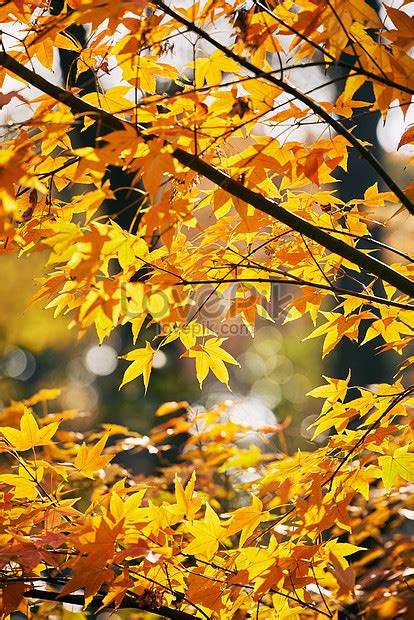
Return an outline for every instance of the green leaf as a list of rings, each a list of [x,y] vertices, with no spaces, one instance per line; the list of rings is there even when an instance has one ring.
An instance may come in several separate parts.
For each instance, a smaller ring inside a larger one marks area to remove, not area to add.
[[[379,457],[378,461],[382,471],[382,479],[386,490],[388,491],[395,482],[398,475],[405,480],[410,482],[414,482],[414,453],[408,453],[409,445],[396,449],[393,455],[387,455]]]

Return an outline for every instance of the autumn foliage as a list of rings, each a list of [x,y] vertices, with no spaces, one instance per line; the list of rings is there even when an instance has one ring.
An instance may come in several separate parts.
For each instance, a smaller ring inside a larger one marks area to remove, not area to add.
[[[191,358],[200,387],[210,373],[229,388],[229,368],[238,364],[220,325],[234,319],[253,333],[258,319],[272,319],[267,310],[274,284],[293,293],[286,299],[286,322],[310,317],[310,337],[323,337],[323,357],[346,338],[363,346],[376,338],[378,356],[391,349],[402,358],[394,383],[355,387],[352,376],[325,378],[308,395],[321,400],[320,414],[313,425],[313,438],[326,437],[310,451],[287,454],[283,433],[289,421],[254,429],[233,420],[229,401],[201,412],[185,402],[167,403],[156,412],[160,422],[146,437],[113,423],[84,436],[67,425],[77,412],[55,410],[59,390],[43,390],[23,401],[6,404],[0,414],[0,556],[1,618],[18,611],[32,618],[85,618],[107,608],[143,619],[149,611],[167,618],[413,618],[414,612],[411,521],[414,474],[413,421],[414,389],[408,384],[412,363],[414,259],[405,249],[380,241],[373,228],[383,229],[398,216],[412,226],[414,182],[405,186],[353,131],[360,116],[379,113],[384,121],[395,106],[405,116],[413,97],[412,19],[404,1],[399,9],[384,4],[381,15],[364,0],[228,1],[186,2],[179,8],[159,0],[67,0],[58,11],[46,0],[1,2],[2,41],[0,107],[15,105],[20,117],[3,127],[0,155],[0,253],[44,253],[46,269],[35,297],[58,315],[67,313],[81,336],[92,327],[102,343],[118,326],[130,326],[133,349],[125,355],[124,384],[136,380],[148,386],[155,353],[174,341],[177,355]],[[346,179],[348,155],[353,151],[373,169],[378,182],[346,202],[338,195],[338,175]],[[127,229],[118,223],[123,208],[107,173],[112,166],[124,172],[135,200]],[[52,72],[61,50],[72,51],[74,78],[90,71],[94,81],[88,92],[74,81],[61,85]],[[157,475],[133,475],[120,464],[120,453],[146,451],[158,458]],[[318,66],[324,83],[341,82],[339,97],[325,101],[310,80],[307,91],[295,85],[297,74]],[[206,296],[226,300],[225,313],[215,322],[205,322],[202,310]],[[182,441],[178,464],[163,457],[171,440]],[[414,128],[407,123],[397,149],[414,144]],[[87,28],[86,46],[70,33],[73,25]],[[175,48],[185,39],[190,55],[184,63]],[[80,604],[83,611],[68,616],[67,603]],[[371,85],[369,99],[359,100],[362,85]],[[411,175],[412,158],[406,155],[406,176]],[[272,443],[250,441],[258,433]]]

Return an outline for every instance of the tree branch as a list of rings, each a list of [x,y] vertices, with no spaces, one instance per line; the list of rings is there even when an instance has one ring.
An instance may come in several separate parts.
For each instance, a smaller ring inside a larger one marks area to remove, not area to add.
[[[284,91],[294,96],[297,100],[302,102],[329,125],[339,134],[346,138],[350,143],[372,167],[396,196],[412,215],[414,215],[414,205],[404,193],[404,192],[386,171],[374,155],[349,131],[337,120],[329,115],[319,104],[288,83],[277,77],[264,71],[238,55],[226,46],[222,44],[199,27],[169,7],[161,0],[152,0],[153,4],[161,9],[164,13],[168,15],[178,22],[182,24],[221,51],[228,57],[233,59],[241,66],[255,75],[259,78],[265,79]]]
[[[120,605],[120,608],[126,608],[137,609],[161,616],[173,620],[194,620],[197,616],[192,615],[177,609],[173,609],[166,606],[152,607],[145,605],[140,605],[133,597],[125,596]],[[65,596],[60,596],[58,592],[33,588],[24,592],[24,597],[33,599],[54,601],[58,603],[67,603],[81,606],[85,609],[85,599],[83,595],[70,594]],[[102,608],[102,596],[96,596],[88,607],[96,610]],[[112,606],[107,608],[114,608]]]
[[[322,230],[298,215],[287,210],[275,201],[266,198],[260,194],[247,188],[227,175],[215,169],[210,165],[197,157],[178,148],[174,150],[173,155],[181,163],[201,174],[233,196],[242,200],[290,227],[338,255],[394,286],[411,297],[414,297],[414,282],[397,272],[381,261],[351,246]]]
[[[101,121],[107,128],[117,131],[124,129],[124,122],[119,118],[86,102],[73,94],[69,91],[59,86],[53,84],[41,76],[20,63],[11,56],[5,52],[0,52],[0,65],[18,77],[24,80],[47,95],[69,107],[73,114],[84,114]]]
[[[257,192],[243,186],[240,182],[233,179],[196,156],[179,148],[175,148],[171,155],[185,166],[204,176],[233,196],[242,200],[318,243],[323,247],[349,261],[361,269],[365,270],[393,286],[410,297],[414,298],[414,282],[379,260],[347,244],[343,241],[329,234],[298,215],[287,210],[277,202],[263,196]],[[17,61],[5,52],[0,52],[0,64],[14,74],[70,108],[74,114],[84,114],[96,119],[108,128],[115,131],[121,130],[126,126],[132,127],[146,140],[150,140],[151,136],[142,136],[140,128],[131,123],[90,104],[64,89],[51,83]]]

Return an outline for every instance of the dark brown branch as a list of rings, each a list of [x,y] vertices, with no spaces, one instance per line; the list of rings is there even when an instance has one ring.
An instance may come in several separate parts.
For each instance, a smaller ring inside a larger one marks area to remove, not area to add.
[[[139,604],[133,597],[125,596],[121,603],[120,608],[126,608],[137,609],[161,616],[173,620],[194,620],[197,616],[192,615],[177,609],[173,609],[166,606],[154,607]],[[65,596],[60,596],[58,592],[33,588],[24,593],[24,597],[40,600],[45,600],[54,601],[58,603],[67,603],[81,606],[85,609],[85,599],[83,595],[70,594]],[[87,608],[96,610],[102,608],[102,596],[96,596]],[[112,606],[107,608],[114,608]]]
[[[363,237],[359,235],[352,233],[348,231],[336,229],[337,228],[323,227],[321,225],[320,229],[337,234],[345,236],[374,245],[397,255],[411,263],[414,263],[414,257],[391,246],[379,240],[372,237]]]
[[[349,131],[337,120],[329,115],[319,104],[288,83],[275,76],[265,72],[245,59],[241,57],[226,46],[220,43],[201,28],[191,22],[168,6],[161,0],[153,0],[153,4],[161,9],[164,13],[168,15],[178,22],[182,24],[221,51],[228,57],[233,59],[241,66],[255,75],[259,78],[263,78],[294,97],[303,103],[335,130],[339,134],[346,138],[348,141],[372,167],[389,188],[398,198],[410,213],[414,215],[414,205],[399,186],[386,171],[374,155]]]
[[[21,64],[8,54],[4,52],[0,52],[0,65],[12,73],[53,98],[58,101],[69,107],[74,115],[84,114],[101,121],[106,127],[115,131],[123,129],[124,125],[123,121],[117,117],[88,103],[61,87],[53,84],[38,74]]]
[[[199,158],[177,147],[171,155],[184,165],[207,178],[233,196],[242,200],[318,243],[322,246],[395,287],[403,293],[414,298],[414,282],[377,259],[356,249],[326,232],[299,216],[287,210],[275,201],[266,198],[260,194],[245,187],[240,183]],[[126,126],[130,126],[139,131],[134,125],[88,103],[62,88],[51,83],[18,62],[5,52],[0,52],[0,64],[14,74],[70,108],[74,114],[84,114],[96,119],[106,127],[115,131],[121,130]]]
[[[315,241],[327,249],[383,280],[391,284],[410,297],[414,297],[414,282],[394,270],[384,263],[336,238],[299,216],[287,210],[275,201],[266,198],[260,194],[245,187],[239,182],[196,157],[180,149],[174,149],[173,156],[184,165],[194,170],[225,190],[233,196],[242,200],[290,227],[309,238]]]

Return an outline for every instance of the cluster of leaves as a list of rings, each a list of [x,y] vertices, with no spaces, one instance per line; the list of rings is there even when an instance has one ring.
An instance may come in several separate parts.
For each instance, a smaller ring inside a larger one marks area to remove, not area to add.
[[[315,436],[334,423],[335,429],[327,445],[314,452],[289,455],[274,450],[274,439],[283,432],[284,425],[252,429],[237,422],[227,404],[196,413],[185,402],[164,404],[156,415],[169,417],[145,437],[117,425],[109,425],[83,439],[79,433],[62,429],[60,425],[77,414],[72,411],[49,413],[47,401],[58,396],[59,390],[43,390],[23,402],[13,402],[1,412],[3,466],[0,476],[2,513],[0,562],[3,617],[17,609],[25,613],[30,605],[33,619],[61,613],[64,602],[80,602],[86,608],[124,607],[151,611],[172,618],[206,617],[241,618],[331,617],[357,600],[360,606],[381,611],[383,594],[393,588],[392,615],[398,615],[406,607],[411,591],[405,586],[410,576],[410,543],[402,523],[414,516],[408,482],[414,482],[414,456],[406,450],[412,438],[408,425],[402,423],[414,401],[413,390],[403,391],[400,384],[379,386],[376,394],[361,388],[359,398],[344,404],[347,381],[331,381],[312,392],[312,396],[326,398],[323,410],[315,425]],[[133,477],[111,459],[124,450],[146,450],[159,457],[162,476]],[[381,567],[375,591],[365,582],[367,567],[381,558],[384,545],[395,562],[390,586],[388,573]],[[181,463],[168,466],[168,440],[186,434]],[[346,423],[357,415],[361,420],[357,431],[346,430]],[[401,533],[390,537],[389,522]],[[348,556],[358,554],[353,566]],[[44,415],[34,414],[40,404]]]
[[[257,317],[270,318],[265,307],[275,283],[298,291],[288,304],[288,321],[308,315],[316,327],[311,336],[325,335],[323,354],[329,353],[344,337],[362,344],[380,336],[382,349],[392,349],[403,357],[402,371],[414,361],[406,356],[413,334],[414,260],[399,248],[391,248],[394,264],[384,263],[371,255],[381,245],[369,229],[383,220],[385,204],[413,215],[413,183],[403,190],[362,141],[347,128],[358,115],[379,111],[385,121],[393,105],[406,113],[413,95],[412,19],[405,10],[386,6],[387,25],[364,0],[253,2],[210,0],[176,9],[159,0],[66,1],[57,16],[46,0],[1,2],[0,19],[4,24],[1,86],[7,76],[24,84],[0,95],[0,107],[17,100],[23,119],[6,125],[0,155],[0,253],[47,251],[47,270],[36,295],[58,314],[69,313],[81,334],[94,325],[101,342],[118,326],[130,324],[134,345],[144,325],[159,324],[158,337],[124,356],[130,363],[123,384],[142,375],[147,386],[156,350],[174,341],[194,361],[200,385],[210,372],[227,385],[229,364],[238,363],[225,348],[219,323],[236,316],[253,332]],[[413,482],[412,425],[407,411],[413,393],[400,382],[348,398],[348,379],[330,379],[312,395],[326,398],[314,433],[335,429],[327,445],[310,454],[263,454],[255,443],[244,449],[238,443],[249,431],[232,420],[225,407],[192,417],[176,417],[144,438],[113,425],[83,441],[79,434],[58,430],[58,422],[74,415],[69,412],[36,417],[31,409],[51,396],[47,392],[4,409],[2,448],[8,460],[1,477],[3,616],[35,599],[39,618],[56,611],[61,602],[79,602],[78,589],[84,589],[83,605],[156,609],[166,617],[274,618],[332,616],[355,603],[381,616],[381,594],[393,595],[386,612],[390,618],[410,608],[409,562],[404,531],[387,538],[411,514],[408,483]],[[126,448],[164,452],[159,443],[182,431],[189,435],[182,463],[173,468],[161,461],[160,478],[135,480],[109,459]],[[346,204],[333,189],[337,170],[346,171],[351,147],[374,169],[386,192],[376,183]],[[317,86],[305,92],[295,86],[295,75],[312,67],[342,68],[343,92],[335,103],[318,99]],[[129,231],[116,223],[124,205],[108,215],[102,207],[117,196],[108,178],[109,166],[124,170],[133,179],[129,191],[137,196]],[[59,48],[75,53],[73,72],[91,71],[97,85],[95,93],[57,86],[50,77]],[[225,299],[225,310],[214,324],[202,319],[206,296]],[[381,543],[389,549],[375,587],[365,572],[381,553]],[[173,44],[188,40],[193,59],[183,68]],[[72,25],[91,29],[85,48],[69,32]],[[95,132],[96,145],[80,147],[76,137],[84,130]],[[291,139],[292,130],[317,127],[312,139]],[[364,82],[372,85],[372,100],[359,101],[358,92]],[[105,91],[101,83],[109,74],[122,83]],[[414,133],[408,126],[399,145],[413,144]],[[355,281],[351,291],[343,286],[346,271]],[[359,559],[350,567],[347,557],[354,552]],[[282,433],[282,428],[267,428],[261,433]],[[221,43],[223,28],[229,40]]]
[[[332,299],[335,305],[315,334],[327,333],[323,353],[328,353],[342,337],[358,340],[361,322],[373,320],[365,341],[380,335],[399,353],[414,324],[406,296],[413,293],[411,261],[392,267],[379,264],[358,246],[361,238],[370,239],[369,223],[378,220],[375,210],[399,199],[413,213],[410,186],[404,194],[363,144],[334,117],[351,118],[354,108],[368,107],[386,117],[396,97],[405,112],[412,94],[409,79],[414,63],[408,52],[404,11],[389,8],[387,12],[399,30],[381,30],[381,43],[371,33],[381,25],[375,12],[362,2],[361,6],[340,2],[330,8],[306,2],[290,11],[289,3],[261,11],[245,10],[240,2],[213,2],[175,11],[161,3],[103,2],[97,7],[88,2],[68,2],[67,12],[55,17],[40,3],[11,3],[3,4],[1,19],[7,23],[21,22],[21,40],[12,42],[13,55],[2,53],[3,72],[39,88],[45,93],[36,99],[36,109],[12,130],[2,149],[1,230],[3,252],[48,248],[50,272],[43,280],[37,298],[47,297],[56,314],[70,312],[81,332],[94,324],[101,341],[118,325],[130,323],[135,341],[147,317],[161,325],[159,341],[127,356],[133,363],[124,382],[142,373],[147,384],[154,350],[176,339],[196,362],[200,384],[209,371],[227,383],[226,364],[235,362],[223,349],[214,329],[199,320],[198,290],[227,298],[227,318],[237,315],[252,331],[258,315],[268,317],[265,307],[273,283],[302,287],[291,307],[291,319],[308,313],[314,322],[324,298]],[[29,59],[50,70],[59,47],[78,51],[77,72],[92,68],[98,82],[103,72],[120,71],[123,85],[78,97],[50,83],[27,67]],[[340,61],[346,38],[337,19],[350,35],[347,52],[358,51],[337,104],[317,101],[290,85],[296,71],[315,63],[326,68]],[[332,188],[334,170],[347,167],[348,150],[352,145],[371,161],[392,191],[381,192],[375,184],[360,198],[344,204]],[[110,164],[134,173],[138,207],[131,230],[125,231],[99,210],[105,200],[115,198],[105,173]],[[184,33],[193,35],[194,61],[180,72],[169,44]],[[285,140],[286,128],[320,122],[322,135],[313,143]],[[353,291],[342,291],[339,282],[345,267],[372,273],[372,287],[363,283]],[[73,146],[68,126],[97,127],[97,148]],[[70,38],[66,29],[73,24],[91,24],[91,35],[85,50]],[[208,31],[220,27],[224,20],[235,43],[229,48],[217,42]],[[359,87],[366,79],[373,83],[374,102],[354,100]],[[157,77],[177,83],[177,94],[156,94]],[[203,39],[218,48],[206,58],[196,54]],[[371,289],[378,277],[384,284],[384,298],[375,298]],[[278,71],[270,67],[269,57],[285,53]],[[284,53],[279,37],[297,32]],[[216,185],[200,185],[200,173]],[[378,312],[363,310],[368,300]],[[331,126],[338,135],[324,135]],[[111,130],[100,137],[100,126]],[[315,61],[322,49],[325,60]],[[393,43],[392,54],[384,38]]]

